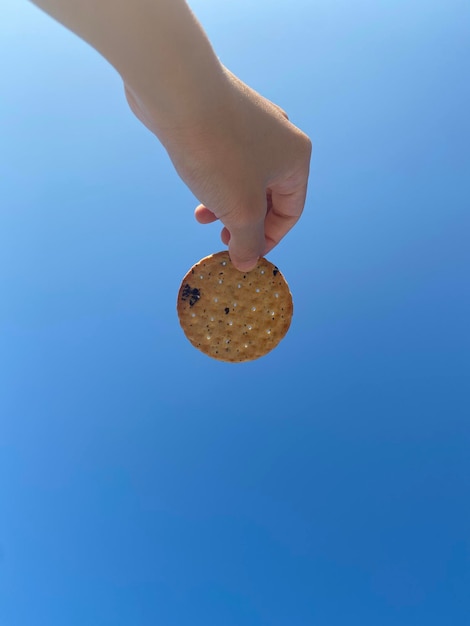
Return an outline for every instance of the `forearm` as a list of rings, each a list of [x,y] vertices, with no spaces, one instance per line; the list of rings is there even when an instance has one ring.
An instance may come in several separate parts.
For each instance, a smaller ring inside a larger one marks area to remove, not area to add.
[[[170,119],[173,125],[190,117],[195,117],[209,102],[211,89],[215,93],[223,82],[223,69],[203,31],[184,0],[31,0],[35,4],[91,45],[116,68],[130,92],[139,98],[148,99],[160,117],[163,125]]]

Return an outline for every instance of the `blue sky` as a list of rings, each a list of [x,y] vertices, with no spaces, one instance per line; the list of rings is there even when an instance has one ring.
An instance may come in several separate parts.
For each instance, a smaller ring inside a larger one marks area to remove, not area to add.
[[[470,435],[469,360],[470,92],[468,77],[470,9],[464,0],[269,2],[197,0],[192,4],[223,62],[245,81],[288,111],[291,119],[311,136],[314,146],[310,192],[302,221],[270,256],[288,278],[296,309],[291,330],[276,350],[261,360],[237,366],[213,361],[193,349],[179,328],[174,304],[181,279],[194,261],[221,248],[218,225],[200,226],[191,217],[196,201],[174,172],[163,148],[128,112],[117,74],[92,50],[26,2],[3,0],[0,12],[1,87],[0,98],[0,626],[156,626],[395,626],[468,625],[470,610]]]

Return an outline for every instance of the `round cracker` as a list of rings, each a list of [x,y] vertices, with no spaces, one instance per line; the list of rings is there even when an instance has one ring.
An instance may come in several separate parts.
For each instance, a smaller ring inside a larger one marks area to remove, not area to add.
[[[256,267],[248,272],[241,272],[234,267],[226,250],[203,258],[190,269],[184,278],[178,293],[177,310],[181,326],[188,340],[197,348],[209,356],[222,361],[235,362],[251,361],[265,355],[278,345],[289,329],[293,312],[293,301],[287,282],[277,267],[264,258],[260,259]]]

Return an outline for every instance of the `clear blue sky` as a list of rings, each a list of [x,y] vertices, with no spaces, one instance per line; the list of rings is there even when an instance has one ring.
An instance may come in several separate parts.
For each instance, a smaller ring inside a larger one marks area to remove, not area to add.
[[[244,80],[283,107],[314,142],[310,195],[300,224],[269,257],[284,271],[294,295],[295,313],[290,332],[274,353],[245,365],[218,364],[193,349],[179,328],[174,304],[181,278],[196,260],[221,248],[218,225],[199,226],[191,216],[196,201],[175,174],[163,148],[128,112],[118,76],[94,51],[24,1],[2,0],[0,11],[0,433],[0,626],[467,626],[470,622],[470,292],[470,203],[469,112],[470,7],[464,0],[308,0],[284,2],[196,0],[192,3],[222,60]]]

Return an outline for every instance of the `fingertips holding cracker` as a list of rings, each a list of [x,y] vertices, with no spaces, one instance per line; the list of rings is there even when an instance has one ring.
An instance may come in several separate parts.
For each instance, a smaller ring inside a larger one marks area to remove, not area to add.
[[[277,346],[289,329],[293,313],[293,301],[288,285],[278,268],[264,258],[259,259],[256,267],[248,272],[239,271],[232,263],[226,250],[204,258],[194,265],[184,277],[178,293],[177,310],[181,327],[192,345],[210,357],[226,362],[241,362],[253,360],[265,355]]]

